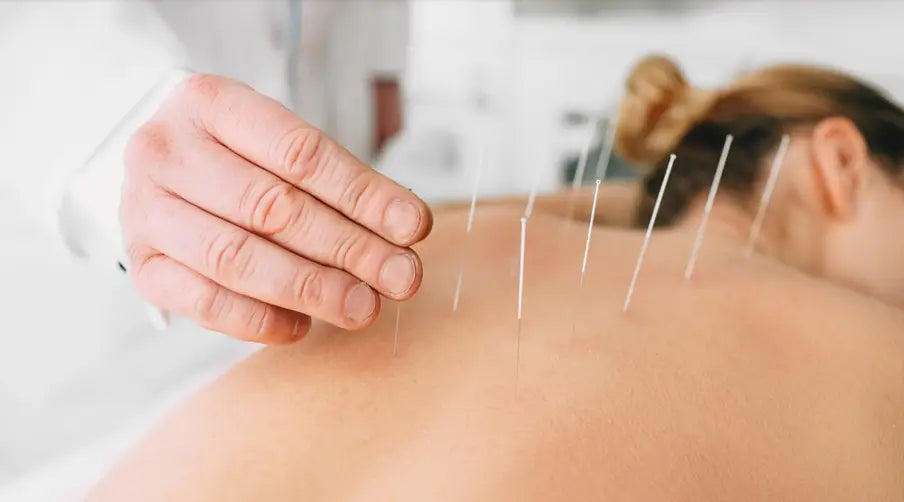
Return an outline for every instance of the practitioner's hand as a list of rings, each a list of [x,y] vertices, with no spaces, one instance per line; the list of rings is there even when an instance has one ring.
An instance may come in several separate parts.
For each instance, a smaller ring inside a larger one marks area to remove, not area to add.
[[[427,236],[433,221],[428,207],[410,192],[368,167],[328,137],[276,102],[241,84],[211,75],[192,75],[175,90],[157,112],[132,138],[125,154],[126,172],[121,208],[125,243],[130,263],[129,272],[142,294],[155,305],[235,337],[271,344],[292,342],[307,333],[312,316],[343,328],[356,329],[369,325],[380,310],[380,294],[393,299],[408,299],[420,285],[422,270],[418,256],[407,247]]]

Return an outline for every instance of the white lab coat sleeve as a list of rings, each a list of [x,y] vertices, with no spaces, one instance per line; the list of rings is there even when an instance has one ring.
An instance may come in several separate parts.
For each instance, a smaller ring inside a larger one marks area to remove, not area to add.
[[[375,2],[371,5],[374,10],[370,19],[364,21],[369,23],[371,40],[368,45],[369,51],[367,63],[370,71],[373,75],[385,77],[398,77],[405,71],[408,54],[410,23],[410,8],[408,0],[398,0],[390,2]]]
[[[0,169],[0,185],[20,200],[24,218],[32,218],[72,252],[114,265],[122,255],[118,210],[123,173],[122,154],[127,140],[185,74],[177,69],[187,66],[185,52],[148,2],[88,1],[35,2],[24,0],[0,3]]]

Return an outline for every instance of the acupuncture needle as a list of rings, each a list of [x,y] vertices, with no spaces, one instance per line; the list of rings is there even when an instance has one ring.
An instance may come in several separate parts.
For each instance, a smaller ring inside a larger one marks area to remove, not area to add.
[[[769,176],[761,198],[756,216],[752,225],[746,246],[745,256],[749,258],[753,253],[755,244],[760,234],[767,208],[769,204],[776,185],[777,180],[784,163],[784,159],[786,155],[790,140],[790,136],[786,133],[782,137],[771,167]]]
[[[456,284],[453,302],[453,313],[457,311],[459,303],[462,284],[464,267],[466,259],[467,247],[473,224],[475,214],[480,182],[486,162],[486,150],[482,149],[478,167],[473,186],[472,191],[469,212],[467,222],[465,243],[457,276]]]
[[[536,195],[538,190],[539,180],[539,170],[537,167],[534,171],[532,182],[526,206],[525,208],[524,217],[529,219],[531,217],[535,203]]]
[[[604,181],[606,178],[611,159],[614,142],[615,131],[616,129],[617,117],[611,117],[608,124],[607,133],[601,149],[597,164],[595,176],[596,180]]]
[[[727,159],[733,140],[733,136],[729,133],[726,137],[716,171],[705,205],[704,210],[694,244],[693,249],[685,270],[685,279],[690,280],[694,271],[698,255],[700,251],[716,195],[718,191]]]
[[[567,221],[569,222],[573,219],[576,206],[576,199],[578,190],[581,186],[588,161],[590,148],[596,136],[596,128],[594,124],[589,130],[587,137],[580,153],[578,163],[571,187],[567,212]]]
[[[597,179],[595,182],[594,196],[591,211],[590,220],[588,224],[588,228],[581,269],[581,273],[579,289],[582,289],[586,272],[591,239],[598,199],[601,180]]]
[[[576,293],[574,302],[572,303],[573,307],[572,320],[573,318],[572,329],[573,334],[575,330],[577,313],[577,306],[583,286],[586,273],[588,259],[592,233],[601,180],[597,179],[595,184],[593,200],[585,245],[581,268],[579,287]]]
[[[516,393],[518,388],[520,368],[520,353],[522,326],[524,277],[525,251],[527,217],[521,217],[520,222],[521,233],[520,234],[520,248],[519,269],[518,292],[517,317],[516,354],[516,371],[515,375],[516,385]]]
[[[629,308],[635,288],[637,280],[653,230],[665,190],[669,180],[676,157],[676,154],[671,154],[669,160],[663,181],[660,188],[646,232],[645,236],[636,264],[626,297],[623,307],[623,312],[627,312]]]

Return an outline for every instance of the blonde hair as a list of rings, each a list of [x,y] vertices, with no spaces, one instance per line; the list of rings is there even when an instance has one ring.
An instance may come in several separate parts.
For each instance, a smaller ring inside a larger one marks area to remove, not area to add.
[[[872,155],[882,167],[898,177],[904,168],[904,111],[876,89],[838,71],[806,65],[777,65],[746,73],[723,89],[703,89],[692,86],[675,63],[660,54],[644,57],[635,67],[626,82],[625,94],[620,104],[615,136],[615,147],[620,156],[642,168],[650,168],[646,176],[646,193],[637,217],[639,222],[648,219],[653,195],[657,192],[664,173],[664,159],[673,151],[679,158],[659,219],[664,225],[677,219],[694,196],[708,188],[726,135],[733,134],[735,139],[721,185],[739,196],[749,195],[757,181],[766,156],[773,151],[782,135],[795,125],[814,124],[828,117],[841,116],[850,119],[862,133]]]
[[[671,60],[659,55],[651,55],[641,60],[633,69],[625,84],[626,92],[620,104],[615,139],[616,149],[622,157],[640,165],[650,164],[660,159],[670,151],[696,120],[705,115],[717,98],[718,91],[701,89],[690,86],[679,68]]]

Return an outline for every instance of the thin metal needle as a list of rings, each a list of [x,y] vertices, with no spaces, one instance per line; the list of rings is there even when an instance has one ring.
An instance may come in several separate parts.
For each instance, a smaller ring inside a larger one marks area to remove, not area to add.
[[[516,359],[516,392],[518,387],[520,364],[520,351],[522,324],[523,302],[524,276],[525,252],[526,230],[527,218],[523,216],[520,220],[521,229],[520,240],[519,274],[518,291],[517,324]]]
[[[478,165],[478,170],[474,181],[466,230],[466,238],[470,236],[476,210],[476,206],[481,178],[486,162],[486,152],[483,148]],[[457,311],[459,303],[463,274],[465,257],[463,255],[458,273],[455,292],[453,302],[453,313]]]
[[[599,180],[605,180],[607,175],[614,143],[615,130],[617,121],[617,117],[611,117],[608,125],[606,137],[601,150],[597,163],[595,177]]]
[[[588,161],[590,148],[596,135],[596,128],[594,124],[590,129],[587,137],[581,151],[574,178],[573,179],[569,198],[569,202],[567,216],[567,221],[570,221],[574,216],[577,192],[581,185]]]
[[[690,280],[692,276],[708,223],[713,204],[716,197],[726,162],[733,140],[733,136],[728,134],[725,141],[718,164],[714,179],[711,186],[705,206],[704,211],[690,258],[685,269],[685,279]]]
[[[677,155],[671,154],[664,178],[657,197],[643,243],[638,258],[629,287],[623,307],[623,312],[627,312],[632,298],[636,283],[652,233],[662,200]]]
[[[530,190],[528,199],[524,214],[524,218],[525,217],[529,219],[532,214],[538,189],[539,181],[539,168],[534,170],[531,188]]]
[[[591,210],[590,220],[588,226],[587,235],[583,257],[581,270],[580,289],[582,289],[584,281],[586,270],[591,239],[597,205],[598,197],[601,182],[600,178],[595,181],[594,197]]]
[[[789,144],[790,140],[790,135],[783,135],[772,164],[765,188],[760,201],[758,210],[751,228],[746,247],[745,256],[749,258],[753,253],[755,244],[759,236],[767,209],[769,204],[780,172],[782,168]]]
[[[393,356],[396,356],[397,352],[400,320],[401,310],[401,302],[397,306],[397,310],[395,324],[393,343]]]
[[[574,300],[572,303],[573,312],[572,313],[572,334],[574,334],[576,328],[577,306],[580,299],[580,294],[583,288],[587,265],[593,226],[597,204],[599,191],[601,180],[597,179],[595,183],[594,196],[591,211],[590,220],[588,224],[587,236],[585,246],[581,269],[581,273],[579,285],[579,289],[576,291]]]

